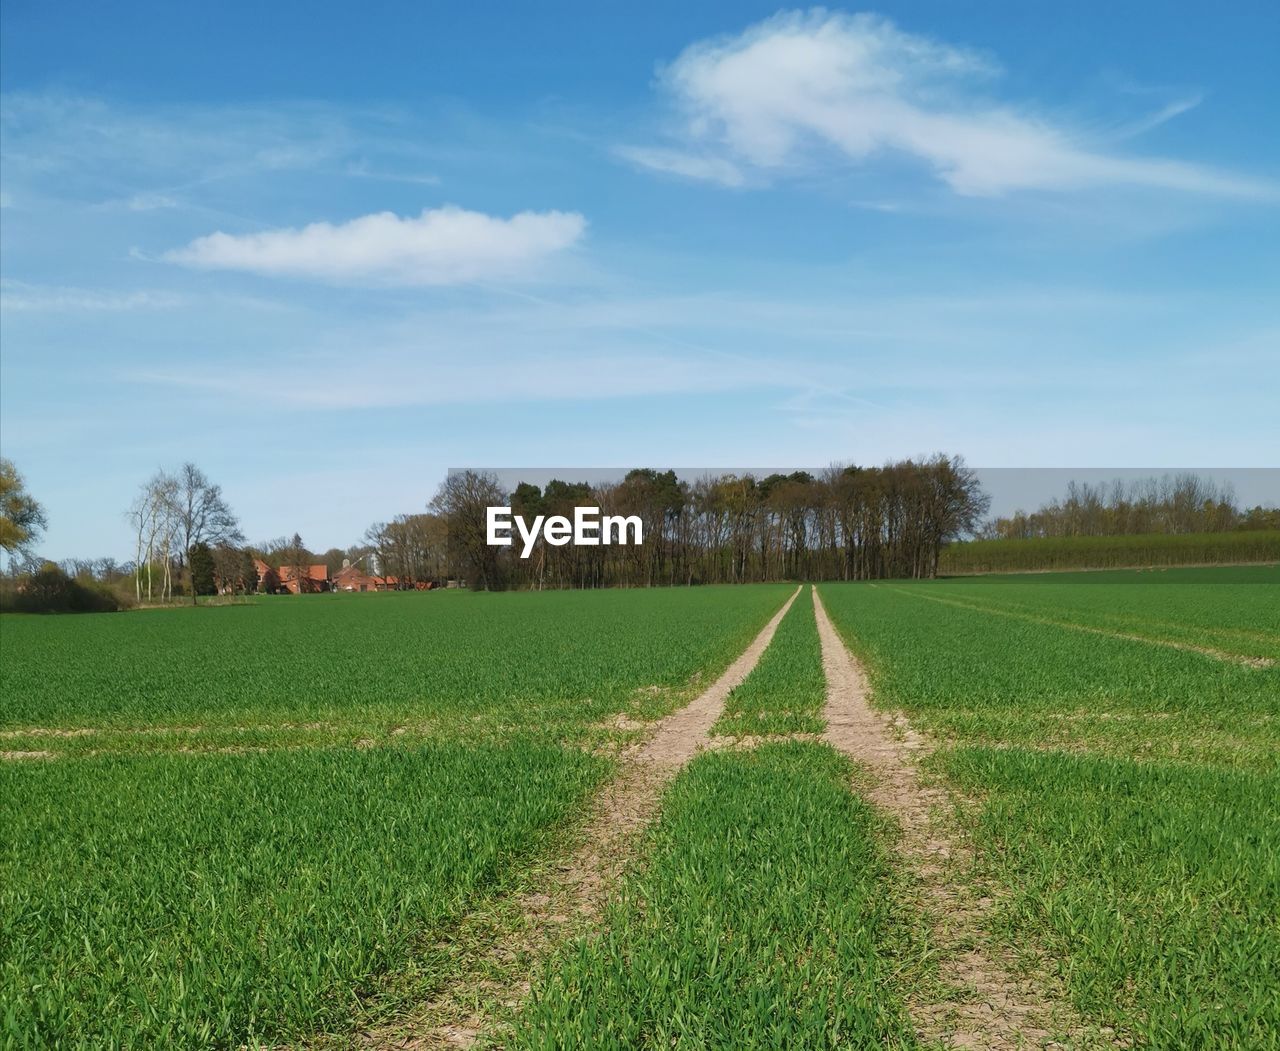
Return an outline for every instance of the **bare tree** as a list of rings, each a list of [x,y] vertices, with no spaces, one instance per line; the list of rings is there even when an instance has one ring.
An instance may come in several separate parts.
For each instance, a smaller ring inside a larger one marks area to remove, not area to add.
[[[400,586],[411,588],[418,582],[435,579],[445,574],[448,558],[448,531],[446,522],[438,514],[426,513],[399,515],[390,522],[375,523],[366,531],[364,539],[375,555],[380,574],[397,577]]]
[[[168,599],[172,593],[172,558],[179,531],[179,525],[175,514],[177,487],[177,480],[161,470],[141,486],[127,513],[135,538],[135,591],[138,602],[142,600],[144,575],[146,583],[146,596],[148,601],[154,601],[155,595],[154,573],[158,562],[161,569],[160,591],[163,598]]]
[[[1063,498],[1052,500],[1030,513],[1020,510],[1011,515],[986,522],[978,535],[991,539],[1022,539],[1040,537],[1098,536],[1167,533],[1218,532],[1237,528],[1242,516],[1230,486],[1188,472],[1174,476],[1151,477],[1127,482],[1117,479],[1109,485],[1071,481]]]
[[[175,476],[171,496],[173,502],[172,513],[177,526],[177,538],[180,542],[178,563],[187,570],[188,583],[193,605],[196,600],[194,584],[187,566],[187,555],[196,544],[205,543],[211,548],[221,545],[232,545],[244,542],[236,517],[223,497],[219,486],[211,482],[201,469],[191,462],[183,464]]]
[[[488,546],[486,535],[486,510],[488,506],[506,506],[507,498],[496,477],[489,474],[466,471],[450,474],[441,485],[429,508],[446,519],[448,526],[448,541],[451,559],[457,570],[467,577],[470,586],[483,590],[501,589],[504,583],[497,556],[498,549]]]
[[[295,533],[287,542],[281,553],[281,568],[289,568],[293,575],[293,579],[297,589],[297,594],[302,595],[310,586],[310,576],[309,571],[312,558],[299,533]]]

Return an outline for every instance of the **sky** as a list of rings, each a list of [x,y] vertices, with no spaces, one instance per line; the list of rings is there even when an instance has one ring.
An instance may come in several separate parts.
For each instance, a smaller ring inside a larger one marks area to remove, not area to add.
[[[191,459],[222,487],[252,541],[298,531],[314,550],[355,543],[370,523],[424,508],[448,468],[502,464],[617,466],[868,464],[944,450],[980,467],[1277,467],[1280,458],[1280,4],[918,2],[815,9],[748,3],[363,4],[97,4],[7,0],[0,12],[0,443],[50,518],[41,552],[55,558],[129,555],[124,509],[150,473]]]

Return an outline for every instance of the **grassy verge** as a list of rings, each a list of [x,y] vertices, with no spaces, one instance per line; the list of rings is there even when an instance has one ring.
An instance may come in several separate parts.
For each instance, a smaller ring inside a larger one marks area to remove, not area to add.
[[[804,733],[821,733],[825,726],[821,716],[826,686],[812,598],[807,592],[799,596],[780,625],[770,645],[746,681],[732,691],[726,702],[724,713],[713,728],[713,734],[738,736]]]
[[[286,1040],[347,1025],[360,999],[378,993],[380,975],[405,963],[423,940],[439,936],[465,909],[528,859],[606,774],[609,763],[575,751],[514,743],[506,747],[433,746],[281,752],[263,755],[100,757],[41,764],[0,764],[0,808],[7,816],[0,860],[0,1044],[19,1046],[229,1046]]]
[[[709,753],[694,761],[673,786],[651,839],[652,857],[644,869],[631,877],[606,915],[604,933],[572,944],[553,958],[519,1023],[512,1044],[524,1048],[736,1047],[745,1048],[913,1047],[914,1039],[895,990],[893,962],[907,921],[894,913],[893,875],[878,845],[881,818],[847,789],[849,763],[824,745],[791,742],[766,745],[751,753]]]

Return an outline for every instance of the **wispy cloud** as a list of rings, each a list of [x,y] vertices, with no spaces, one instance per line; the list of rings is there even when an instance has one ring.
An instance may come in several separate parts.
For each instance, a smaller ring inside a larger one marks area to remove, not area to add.
[[[49,200],[141,212],[175,209],[204,212],[223,205],[223,197],[279,179],[284,186],[301,177],[435,186],[440,180],[429,168],[438,151],[430,135],[413,116],[391,108],[356,108],[318,102],[274,102],[250,105],[137,104],[58,92],[13,92],[0,97],[0,149],[6,192],[20,195],[25,207],[30,201]]]
[[[174,188],[276,171],[307,169],[332,162],[352,148],[354,134],[345,115],[317,105],[277,105],[270,107],[151,107],[141,109],[76,95],[15,93],[6,95],[0,105],[6,177],[39,186],[56,176],[62,192],[91,194],[97,187],[128,185],[133,192],[123,200],[157,201],[172,194]]]
[[[169,309],[180,306],[186,301],[181,297],[167,292],[144,290],[122,292],[60,286],[37,285],[6,279],[0,282],[0,308],[6,311],[41,312],[104,311],[115,312],[139,310]]]
[[[1000,72],[992,59],[977,52],[902,31],[885,18],[867,14],[849,15],[819,10],[783,13],[735,35],[695,43],[660,73],[660,83],[683,117],[676,147],[623,147],[621,153],[639,166],[725,183],[724,172],[766,177],[831,163],[865,165],[895,155],[919,162],[960,196],[997,196],[1020,190],[1067,191],[1103,186],[1131,186],[1246,198],[1276,198],[1280,192],[1274,183],[1179,160],[1124,155],[1106,150],[1099,137],[989,96],[984,89]],[[1151,127],[1189,107],[1187,102],[1164,110],[1147,123]]]
[[[728,370],[717,360],[650,352],[646,353],[563,354],[545,353],[498,360],[467,355],[425,359],[421,354],[409,357],[397,352],[383,356],[391,368],[383,370],[376,359],[358,374],[336,381],[311,369],[302,375],[292,366],[233,371],[192,368],[150,369],[131,373],[130,380],[219,396],[249,389],[271,389],[278,405],[301,410],[347,410],[373,408],[510,403],[593,401],[661,395],[701,394],[768,387],[782,380],[781,371],[765,364],[755,371]],[[397,376],[394,385],[384,381],[383,373]]]
[[[410,185],[431,186],[439,185],[441,181],[440,177],[433,174],[417,172],[404,173],[374,169],[364,157],[347,164],[343,173],[352,177],[380,181],[401,183]]]
[[[677,149],[653,147],[620,146],[615,148],[616,155],[641,167],[690,178],[718,183],[725,186],[734,187],[743,185],[746,180],[741,168],[736,164],[722,157],[695,154]]]
[[[579,242],[587,225],[581,214],[568,212],[521,212],[507,219],[449,206],[425,210],[417,217],[401,217],[389,212],[370,214],[338,225],[320,221],[301,228],[285,228],[238,236],[221,232],[198,238],[185,247],[165,253],[166,261],[202,268],[249,271],[261,274],[310,278],[333,282],[380,283],[404,285],[448,285],[519,276],[544,259]]]
[[[169,195],[161,193],[138,193],[129,198],[125,203],[127,208],[131,211],[150,211],[170,209],[179,207],[180,202],[175,198]]]

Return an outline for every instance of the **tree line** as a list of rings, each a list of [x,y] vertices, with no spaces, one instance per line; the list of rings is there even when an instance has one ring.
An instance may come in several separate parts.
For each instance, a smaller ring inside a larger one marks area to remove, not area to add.
[[[1190,472],[1127,481],[1117,480],[1103,485],[1071,481],[1063,498],[1049,501],[1031,514],[1020,510],[1009,516],[991,519],[978,533],[978,539],[1030,539],[1158,534],[1178,535],[1247,530],[1280,529],[1280,509],[1258,506],[1244,510],[1238,506],[1231,488]]]
[[[449,475],[425,510],[374,523],[354,545],[312,552],[298,533],[249,545],[220,487],[193,463],[157,472],[140,486],[127,511],[135,556],[130,562],[104,558],[45,563],[34,551],[47,519],[11,462],[0,459],[0,544],[9,556],[8,594],[18,579],[30,601],[43,594],[53,608],[96,608],[274,588],[258,574],[259,562],[278,574],[288,566],[304,577],[312,565],[323,564],[328,578],[350,565],[401,588],[457,580],[476,590],[661,586],[787,580],[855,580],[932,577],[955,566],[967,537],[990,541],[1167,534],[1180,535],[1280,529],[1280,508],[1239,508],[1230,489],[1193,473],[1100,485],[1071,482],[1064,495],[1032,511],[984,520],[990,501],[962,458],[938,454],[927,459],[898,461],[877,467],[835,466],[816,473],[726,474],[686,480],[671,472],[638,467],[608,485],[555,479],[540,487],[523,481],[509,492],[494,475],[467,471]],[[485,534],[485,509],[498,504],[529,520],[539,515],[573,517],[575,507],[596,507],[604,514],[639,517],[646,541],[640,546],[554,546],[540,536],[527,560],[514,548],[490,547]],[[996,556],[982,547],[983,566]]]
[[[430,507],[448,525],[448,561],[471,586],[484,589],[638,587],[789,580],[853,580],[936,576],[940,551],[947,542],[975,530],[990,502],[962,458],[940,454],[926,460],[903,460],[880,467],[836,466],[819,473],[728,474],[685,481],[670,471],[632,469],[618,482],[603,485],[552,479],[544,488],[523,482],[508,494],[493,475],[467,471],[452,474],[442,485]],[[575,506],[599,507],[602,514],[640,517],[645,543],[626,546],[555,546],[540,538],[529,558],[520,558],[515,548],[489,546],[485,530],[485,508],[504,505],[527,520],[537,515],[573,516]]]

